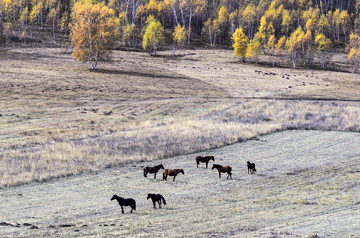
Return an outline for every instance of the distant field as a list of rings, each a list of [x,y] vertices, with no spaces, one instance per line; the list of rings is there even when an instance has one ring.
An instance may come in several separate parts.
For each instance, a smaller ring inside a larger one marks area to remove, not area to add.
[[[45,180],[92,171],[97,171],[131,161],[145,161],[202,151],[250,139],[263,134],[290,129],[310,129],[352,131],[360,132],[359,80],[357,75],[341,72],[271,68],[239,63],[230,50],[194,50],[178,51],[179,56],[173,57],[171,52],[161,52],[158,57],[150,57],[144,53],[114,51],[114,61],[99,65],[99,71],[88,71],[88,65],[78,64],[72,59],[70,50],[56,48],[9,48],[1,50],[0,93],[0,187],[4,187]],[[331,64],[340,64],[345,60],[344,55],[338,55]]]
[[[135,162],[105,170],[41,183],[36,183],[0,190],[0,237],[7,237],[178,237],[360,237],[360,231],[360,201],[359,197],[360,161],[360,137],[358,133],[313,131],[297,131],[293,130],[259,137],[257,139],[220,148],[201,153],[175,157],[149,162]],[[214,154],[216,163],[233,166],[233,180],[219,179],[216,170],[206,169],[203,163],[197,169],[194,156]],[[142,167],[163,163],[166,168],[183,168],[186,174],[177,176],[176,181],[162,181],[160,172],[156,181],[151,174],[147,179],[142,176]],[[121,210],[117,202],[109,200],[114,193],[120,196],[135,198],[137,202],[137,209],[133,214],[129,214],[129,208],[125,206],[125,214],[121,214]],[[151,200],[145,200],[148,192],[163,194],[168,204],[162,209],[153,210]],[[257,164],[257,174],[248,175],[245,166],[247,159]]]

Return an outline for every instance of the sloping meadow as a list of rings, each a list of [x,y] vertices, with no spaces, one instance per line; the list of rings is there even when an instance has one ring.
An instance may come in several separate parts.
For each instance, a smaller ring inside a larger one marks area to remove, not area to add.
[[[164,52],[158,57],[149,57],[146,53],[115,52],[113,61],[101,65],[98,71],[88,70],[86,65],[74,63],[69,52],[63,49],[6,49],[0,61],[2,65],[0,80],[0,187],[4,187],[82,173],[86,171],[95,171],[132,161],[145,161],[202,151],[255,138],[259,135],[290,129],[302,129],[359,131],[360,109],[358,98],[359,83],[351,74],[320,71],[292,70],[275,68],[271,71],[252,65],[239,64],[231,55],[231,51],[208,51],[204,50],[184,51],[180,57],[171,57],[171,52]],[[336,101],[338,97],[345,101]],[[311,98],[311,93],[318,95]]]

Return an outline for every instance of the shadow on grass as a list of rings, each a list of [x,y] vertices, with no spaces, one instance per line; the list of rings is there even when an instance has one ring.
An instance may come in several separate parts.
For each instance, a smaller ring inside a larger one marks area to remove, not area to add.
[[[91,72],[102,74],[122,75],[134,76],[150,78],[170,79],[177,79],[186,80],[190,80],[191,78],[185,76],[177,75],[179,76],[173,75],[169,75],[150,72],[128,71],[113,69],[105,69],[101,68],[103,69],[97,69],[95,70],[89,69],[90,73]]]

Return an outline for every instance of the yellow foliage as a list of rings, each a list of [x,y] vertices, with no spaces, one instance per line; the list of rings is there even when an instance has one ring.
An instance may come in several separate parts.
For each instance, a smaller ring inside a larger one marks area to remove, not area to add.
[[[242,14],[243,18],[243,21],[246,22],[251,22],[255,20],[256,18],[256,6],[253,4],[248,4]]]
[[[152,20],[148,25],[146,29],[145,33],[143,37],[143,41],[142,44],[144,49],[150,52],[152,51],[156,56],[156,52],[159,46],[163,44],[165,40],[164,35],[164,30],[160,22],[156,20]]]
[[[63,31],[67,31],[69,23],[69,15],[67,11],[65,11],[62,15],[61,19],[60,20],[60,29]]]
[[[90,62],[92,69],[96,69],[98,61],[103,60],[108,60],[110,57],[110,50],[115,37],[115,20],[114,11],[106,6],[102,3],[93,4],[90,0],[84,0],[75,4],[72,12],[71,32],[70,36],[72,45],[74,48],[73,55],[75,59],[81,62]]]
[[[302,45],[302,41],[303,39],[304,33],[302,30],[301,26],[299,26],[291,35],[286,42],[286,44],[285,45],[288,52],[288,53],[292,54],[291,53],[296,51],[300,49]]]
[[[244,34],[243,30],[241,27],[236,29],[232,37],[232,38],[234,41],[233,47],[234,49],[234,56],[241,57],[242,60],[245,60],[247,48],[249,41],[248,37]]]
[[[349,44],[350,48],[359,49],[360,49],[360,36],[354,33],[351,33],[350,35],[350,39]]]
[[[220,25],[222,26],[228,23],[229,19],[229,14],[227,8],[225,6],[221,6],[221,7],[218,14],[218,20]]]
[[[246,58],[252,58],[256,60],[257,62],[258,57],[260,54],[262,46],[261,42],[255,38],[249,43],[249,44],[246,51]]]
[[[184,45],[186,40],[186,31],[184,26],[177,25],[173,33],[173,39],[177,46],[178,45],[180,47]]]
[[[360,58],[360,51],[359,49],[351,48],[349,53],[348,56],[349,61],[358,61]]]
[[[154,16],[150,14],[147,19],[145,23],[146,23],[146,25],[150,24],[151,22],[156,20]]]
[[[317,51],[320,52],[327,51],[329,50],[331,45],[331,41],[328,39],[322,34],[318,34],[315,38],[315,43],[317,47]]]
[[[326,32],[324,31],[329,31],[330,26],[328,18],[324,15],[326,14],[322,14],[319,19],[318,21],[317,28],[317,32],[319,32],[323,34]]]
[[[270,35],[268,39],[267,46],[266,44],[266,48],[269,52],[273,52],[275,49],[275,45],[276,39],[275,35]]]
[[[125,28],[124,29],[123,34],[123,38],[124,42],[129,42],[130,42],[131,38],[135,38],[136,31],[136,27],[135,24],[127,24]],[[130,48],[131,46],[131,44],[129,43]]]
[[[156,14],[157,12],[157,4],[156,0],[150,0],[146,7],[148,13]]]
[[[290,15],[290,12],[288,10],[284,10],[283,13],[282,17],[282,21],[281,25],[283,29],[283,32],[286,33],[289,31],[290,27],[290,26],[292,23],[292,19]]]

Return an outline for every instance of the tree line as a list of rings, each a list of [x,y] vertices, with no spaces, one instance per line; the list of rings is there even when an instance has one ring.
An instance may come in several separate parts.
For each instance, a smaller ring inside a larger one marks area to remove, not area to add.
[[[46,30],[56,40],[59,34],[69,35],[74,49],[74,57],[81,61],[89,61],[94,69],[99,60],[107,60],[110,56],[109,51],[115,42],[119,42],[123,45],[130,48],[143,48],[154,55],[163,44],[181,47],[192,45],[211,47],[227,47],[232,45],[234,49],[234,55],[238,56],[243,60],[258,62],[260,54],[264,53],[270,56],[287,56],[290,60],[292,68],[300,63],[306,66],[313,64],[315,55],[322,67],[326,67],[329,60],[328,52],[332,50],[334,44],[341,46],[343,50],[347,51],[350,63],[355,66],[359,65],[360,53],[360,0],[175,0],[109,0],[105,1],[89,0],[0,0],[0,32],[7,43],[15,31],[20,40],[32,39],[34,30]]]

